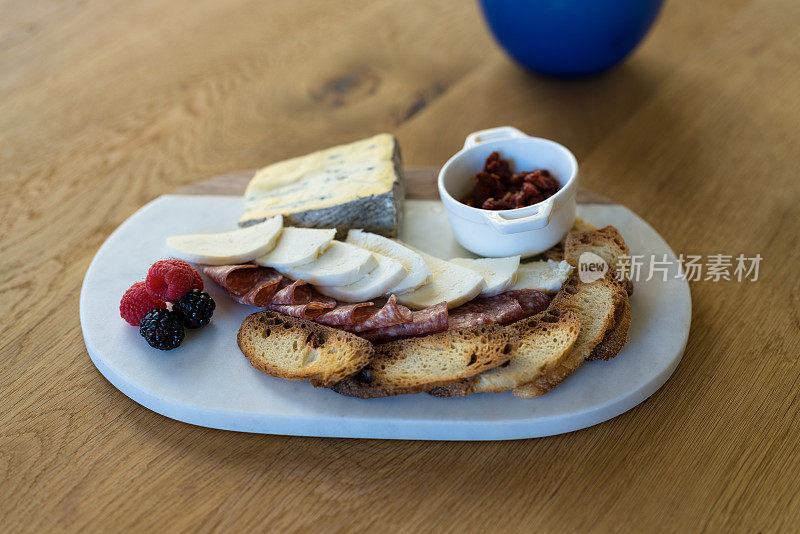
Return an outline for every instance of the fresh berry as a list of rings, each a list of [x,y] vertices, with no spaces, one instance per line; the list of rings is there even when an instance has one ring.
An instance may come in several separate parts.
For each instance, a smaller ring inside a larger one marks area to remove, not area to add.
[[[173,311],[178,317],[186,328],[195,329],[208,324],[213,314],[215,307],[215,302],[208,293],[193,289],[175,302],[173,306]]]
[[[145,282],[137,282],[126,291],[121,300],[119,308],[121,317],[130,324],[134,326],[139,326],[142,319],[150,310],[167,308],[165,302],[150,296],[146,288]]]
[[[175,301],[193,289],[203,290],[203,282],[200,274],[185,261],[173,259],[157,261],[150,267],[146,280],[147,291],[152,297],[166,301]]]
[[[185,334],[184,329],[178,317],[171,311],[164,309],[156,309],[148,312],[141,321],[139,334],[143,336],[150,346],[160,350],[170,350],[178,347],[184,339]]]

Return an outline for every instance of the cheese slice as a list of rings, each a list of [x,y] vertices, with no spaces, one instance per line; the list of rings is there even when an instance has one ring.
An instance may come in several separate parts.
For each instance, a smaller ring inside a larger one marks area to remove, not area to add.
[[[558,262],[551,260],[545,261],[536,261],[520,265],[517,271],[517,278],[515,283],[511,289],[536,289],[551,294],[558,292],[563,284],[573,272],[574,268],[565,261]]]
[[[320,293],[337,299],[344,302],[365,302],[385,294],[406,276],[407,272],[401,263],[387,256],[373,252],[373,256],[377,259],[378,265],[359,280],[352,284],[340,286],[315,286]]]
[[[329,228],[336,227],[341,238],[349,228],[361,228],[386,235],[396,235],[397,219],[403,195],[399,145],[391,134],[380,134],[369,138],[273,164],[258,171],[249,183],[244,196],[244,213],[238,223],[244,226],[281,213],[289,225],[305,227]]]
[[[466,258],[456,258],[449,261],[454,264],[469,268],[479,272],[484,277],[484,287],[479,295],[487,297],[496,295],[508,290],[515,283],[517,270],[520,262],[520,255],[507,257],[470,259]]]
[[[283,229],[281,216],[275,216],[256,225],[227,232],[211,234],[192,234],[167,237],[166,243],[171,255],[188,262],[212,265],[220,265],[245,263],[265,254],[274,248]]]
[[[377,254],[385,255],[398,262],[404,267],[406,274],[396,285],[387,289],[386,294],[400,295],[417,289],[429,282],[432,277],[432,272],[419,253],[400,243],[382,236],[358,229],[349,231],[346,241]]]
[[[272,267],[278,270],[289,268],[314,261],[326,250],[333,240],[335,233],[335,229],[316,229],[285,227],[276,245],[269,253],[256,258],[255,263],[263,266]]]
[[[479,272],[429,255],[416,249],[432,272],[431,282],[414,291],[397,296],[398,302],[412,309],[422,309],[446,301],[449,309],[455,308],[476,297],[482,290],[484,283],[483,277]]]
[[[371,252],[350,244],[337,241],[332,241],[326,251],[315,260],[309,263],[286,268],[275,268],[286,276],[296,280],[301,279],[313,285],[326,286],[342,286],[354,283],[378,266],[377,260]]]

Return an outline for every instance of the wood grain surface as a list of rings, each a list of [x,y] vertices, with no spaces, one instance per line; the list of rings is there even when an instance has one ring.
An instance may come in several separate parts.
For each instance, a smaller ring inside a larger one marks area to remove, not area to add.
[[[800,125],[800,5],[796,0],[670,0],[643,45],[626,63],[603,75],[581,80],[557,80],[523,72],[502,54],[483,26],[477,4],[456,0],[305,0],[258,2],[230,0],[0,2],[0,9],[0,427],[0,532],[372,531],[610,532],[796,532],[800,524]],[[397,134],[408,166],[440,166],[472,131],[505,124],[564,143],[578,156],[584,186],[631,208],[649,221],[678,253],[763,255],[758,282],[696,282],[692,284],[693,324],[684,359],[668,384],[640,406],[608,422],[575,433],[542,439],[487,443],[375,441],[253,435],[205,429],[173,421],[137,406],[95,371],[84,348],[78,318],[78,296],[83,275],[99,245],[128,216],[152,198],[209,177],[258,166],[385,130]]]

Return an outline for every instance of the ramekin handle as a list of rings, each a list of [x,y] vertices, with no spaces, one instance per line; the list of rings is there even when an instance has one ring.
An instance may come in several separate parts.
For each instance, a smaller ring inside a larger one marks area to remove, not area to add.
[[[474,132],[468,135],[463,146],[464,149],[474,146],[483,142],[505,139],[529,137],[526,134],[515,128],[510,126],[503,126]]]
[[[543,228],[549,223],[554,203],[552,196],[537,205],[538,208],[536,212],[517,218],[511,218],[503,216],[500,211],[491,211],[483,214],[492,227],[502,234],[510,234]]]

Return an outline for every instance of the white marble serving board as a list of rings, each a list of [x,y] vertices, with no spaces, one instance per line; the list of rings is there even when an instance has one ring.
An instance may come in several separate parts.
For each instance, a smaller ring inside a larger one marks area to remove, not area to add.
[[[167,256],[164,239],[173,234],[221,231],[234,228],[241,209],[241,197],[165,195],[146,205],[124,222],[100,247],[86,274],[80,298],[80,318],[87,350],[98,370],[116,387],[139,404],[168,417],[201,426],[237,431],[308,436],[444,440],[495,440],[547,436],[588,427],[623,413],[646,399],[666,381],[679,362],[690,330],[691,304],[688,283],[675,277],[638,282],[632,300],[632,319],[628,343],[618,357],[608,362],[587,362],[554,391],[535,399],[518,399],[510,393],[478,394],[463,398],[441,399],[422,394],[367,400],[348,398],[303,382],[294,382],[270,377],[252,368],[236,346],[236,333],[244,317],[258,309],[234,303],[208,278],[205,286],[218,304],[210,326],[188,333],[180,349],[165,352],[150,348],[134,328],[118,317],[119,298],[132,283],[143,279],[150,264]],[[452,238],[442,205],[436,201],[408,201],[400,237],[423,250],[446,258],[466,254]],[[579,205],[579,216],[599,226],[612,224],[619,228],[634,254],[675,256],[666,243],[648,224],[623,206]]]

